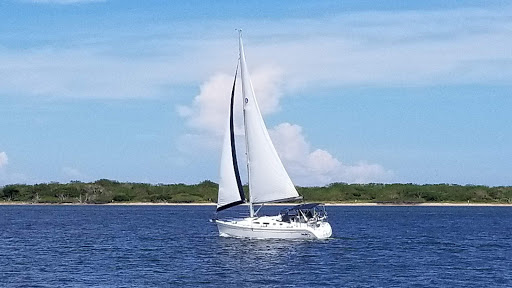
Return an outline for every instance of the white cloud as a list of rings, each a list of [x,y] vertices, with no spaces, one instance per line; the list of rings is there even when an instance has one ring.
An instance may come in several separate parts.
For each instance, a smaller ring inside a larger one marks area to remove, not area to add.
[[[192,104],[189,106],[182,106],[178,107],[178,113],[187,120],[187,124],[193,128],[215,134],[219,134],[223,133],[224,125],[225,124],[228,111],[230,85],[232,85],[233,78],[225,74],[217,74],[200,86],[200,94],[195,97]]]
[[[268,20],[263,23],[258,19],[247,22],[246,47],[249,64],[271,65],[280,69],[283,81],[281,87],[286,95],[304,89],[361,85],[388,86],[423,86],[461,84],[508,84],[512,79],[512,54],[508,52],[512,44],[512,6],[500,10],[462,9],[439,11],[385,11],[344,13],[329,17],[302,19]],[[200,59],[220,59],[215,56],[228,57],[224,62],[234,57],[225,54],[226,47],[231,47],[233,35],[216,35],[219,39],[199,43],[207,49],[198,48],[197,52],[205,56]],[[210,25],[223,27],[229,25],[224,22]],[[225,43],[219,46],[219,41]]]
[[[509,8],[504,12],[473,10],[460,10],[441,12],[409,11],[403,12],[371,12],[342,15],[327,19],[306,20],[300,27],[309,27],[304,31],[288,34],[288,30],[274,29],[289,36],[282,41],[259,44],[254,50],[259,61],[268,56],[284,70],[288,91],[318,86],[372,85],[381,86],[423,86],[453,84],[509,83],[512,78],[512,55],[508,49],[512,44],[512,30],[504,27],[512,27],[511,12]]]
[[[8,164],[8,157],[6,153],[4,152],[0,152],[0,169],[4,167]]]
[[[234,77],[226,74],[218,73],[201,85],[199,94],[194,99],[192,104],[188,106],[178,106],[178,112],[182,117],[186,119],[188,125],[193,128],[211,135],[223,135],[228,115],[230,93]],[[281,78],[279,70],[268,67],[255,69],[251,77],[261,110],[263,114],[267,114],[275,112],[279,110],[279,100],[282,95],[279,87]],[[241,111],[241,104],[239,92],[241,90],[239,81],[236,90],[235,101],[236,111]]]
[[[369,164],[362,161],[354,165],[348,165],[343,163],[334,157],[327,151],[320,149],[313,149],[303,134],[302,127],[288,123],[282,123],[270,130],[269,132],[281,158],[284,164],[296,185],[311,186],[320,186],[335,182],[358,183],[383,182],[389,182],[394,172],[384,169],[380,164]]]
[[[19,95],[34,95],[50,97],[117,98],[149,97],[161,94],[162,87],[169,77],[167,68],[153,60],[131,59],[124,59],[106,55],[102,55],[101,51],[87,49],[77,50],[64,50],[44,49],[14,53],[0,50],[0,60],[3,64],[0,70],[0,83],[2,87],[0,93],[11,93]],[[151,73],[147,73],[146,69],[151,69]]]
[[[509,50],[512,45],[512,7],[505,7],[500,10],[486,9],[459,9],[443,11],[385,11],[346,13],[320,18],[274,20],[250,20],[246,22],[246,48],[251,72],[258,67],[270,67],[283,81],[279,86],[281,92],[288,94],[298,90],[320,87],[337,87],[349,85],[405,86],[421,86],[455,84],[509,84],[512,80],[512,55]],[[230,27],[237,27],[232,21],[215,21],[197,23],[179,22],[164,27],[150,24],[128,32],[109,29],[102,31],[90,31],[79,39],[62,37],[44,42],[44,46],[34,46],[24,50],[8,50],[0,48],[0,94],[35,95],[58,97],[86,97],[109,98],[146,97],[168,95],[172,85],[194,85],[205,81],[214,70],[230,76],[236,59],[236,36]],[[255,72],[252,80],[258,80]],[[260,101],[272,106],[272,102]],[[206,33],[203,27],[209,27]]]
[[[320,149],[313,149],[304,136],[300,126],[287,123],[282,123],[269,131],[280,156],[296,185],[310,186],[315,185],[324,185],[334,182],[361,183],[378,182],[389,182],[394,172],[384,169],[380,164],[369,164],[363,161],[352,165],[346,165],[334,157],[327,151]],[[220,144],[224,131],[227,118],[229,98],[233,77],[225,74],[217,74],[201,85],[200,92],[195,98],[191,105],[178,107],[179,114],[186,119],[188,126],[197,132],[181,136],[178,142],[178,148],[186,154],[215,150],[220,152]],[[253,84],[263,114],[268,114],[279,110],[280,86],[280,74],[273,70],[261,69],[255,71]],[[236,140],[239,144],[238,151],[245,151],[240,138]],[[238,126],[237,135],[243,134],[243,129]],[[262,105],[262,103],[270,103],[270,105]],[[242,117],[238,117],[239,123]]]

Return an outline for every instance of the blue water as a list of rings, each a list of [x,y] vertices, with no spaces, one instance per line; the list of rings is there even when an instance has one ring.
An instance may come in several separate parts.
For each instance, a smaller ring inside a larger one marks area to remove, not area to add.
[[[322,241],[281,241],[232,239],[218,237],[216,226],[208,221],[215,208],[211,206],[0,206],[0,287],[275,287],[512,287],[512,207],[328,207],[334,238]],[[227,214],[235,214],[246,211],[247,207],[238,207]],[[277,212],[280,207],[267,207],[264,212]]]

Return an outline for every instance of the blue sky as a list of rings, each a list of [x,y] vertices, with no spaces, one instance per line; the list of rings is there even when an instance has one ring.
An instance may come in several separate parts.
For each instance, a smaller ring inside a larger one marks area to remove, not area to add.
[[[103,178],[134,182],[167,183],[196,183],[205,179],[217,181],[221,142],[224,125],[227,99],[237,59],[237,28],[243,28],[247,60],[258,99],[274,142],[293,181],[299,185],[323,185],[333,182],[363,183],[376,182],[479,184],[494,186],[512,184],[512,6],[504,1],[376,1],[195,1],[63,0],[7,0],[0,3],[0,186],[13,183],[67,182],[71,180],[92,181]]]

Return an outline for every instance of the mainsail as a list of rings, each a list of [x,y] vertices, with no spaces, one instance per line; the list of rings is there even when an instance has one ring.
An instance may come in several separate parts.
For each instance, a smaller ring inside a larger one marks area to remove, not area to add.
[[[299,196],[277,153],[271,140],[259,109],[246,63],[241,35],[240,34],[239,43],[240,63],[243,101],[244,105],[244,119],[247,154],[249,181],[250,202],[254,204],[266,203],[298,198]]]
[[[217,212],[245,202],[244,201],[244,194],[240,177],[239,172],[236,155],[234,128],[234,115],[233,111],[234,103],[234,95],[237,75],[238,67],[237,67],[231,94],[230,109],[226,130],[223,143],[223,149],[221,158],[220,177],[217,208]]]
[[[240,75],[242,84],[245,136],[248,172],[249,190],[249,201],[251,205],[251,216],[253,215],[252,204],[260,204],[295,199],[300,197],[284,167],[272,143],[256,100],[246,63],[241,36],[239,40],[240,66]],[[234,94],[237,74],[236,72],[231,95],[230,112],[225,134],[221,161],[220,177],[217,210],[220,211],[244,202],[244,194],[241,182],[236,156],[233,115],[234,101]]]

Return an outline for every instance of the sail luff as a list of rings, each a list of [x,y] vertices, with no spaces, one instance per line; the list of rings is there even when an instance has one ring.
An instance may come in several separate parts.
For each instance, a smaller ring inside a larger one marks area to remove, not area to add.
[[[251,204],[251,209],[253,203],[263,203],[274,202],[299,197],[299,196],[278,155],[272,143],[260,111],[249,74],[246,63],[242,40],[240,35],[239,43],[242,90],[244,109],[244,120],[246,139],[249,181],[249,200]]]

